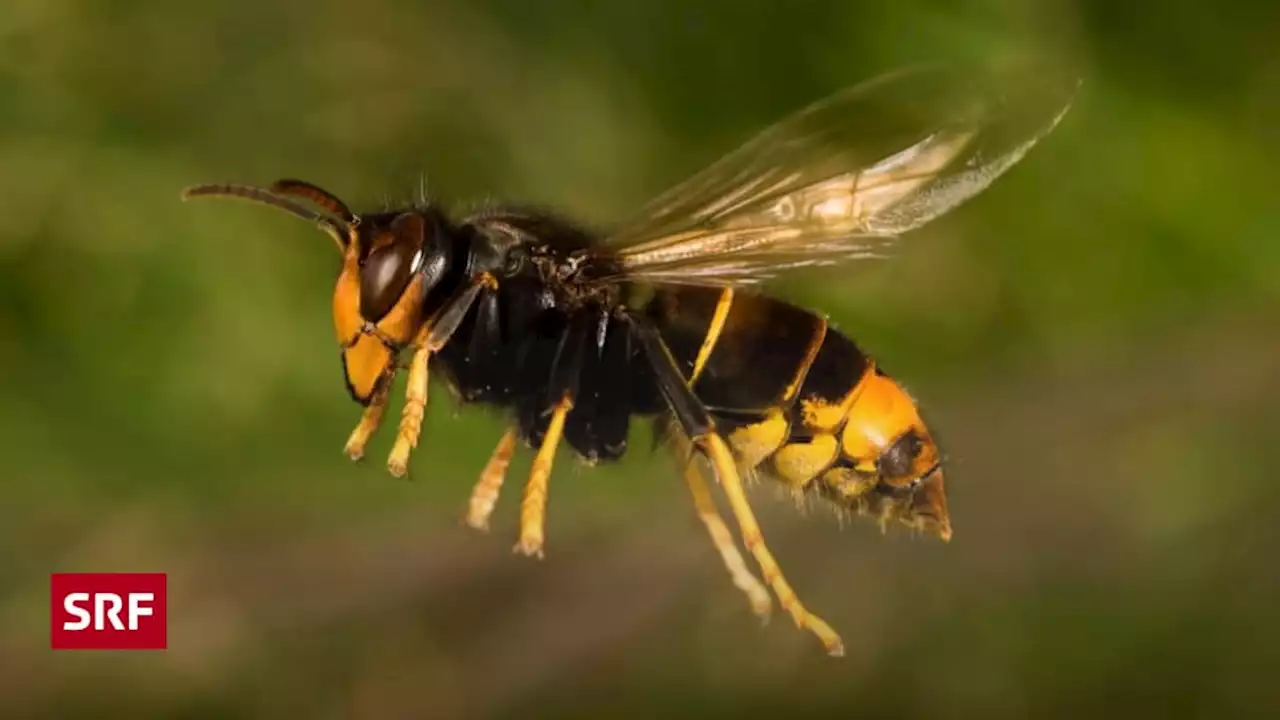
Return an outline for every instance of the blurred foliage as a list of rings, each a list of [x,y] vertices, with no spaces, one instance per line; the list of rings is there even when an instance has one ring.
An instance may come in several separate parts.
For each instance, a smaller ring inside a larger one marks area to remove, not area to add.
[[[9,0],[0,7],[0,327],[4,499],[0,506],[0,708],[5,716],[368,717],[861,714],[880,717],[1262,716],[1280,710],[1277,530],[1280,324],[1280,56],[1275,49],[1280,6],[1260,0],[1206,4],[983,0],[868,2],[489,0],[166,3],[153,0]],[[489,537],[464,530],[456,518],[501,429],[499,418],[456,410],[437,389],[409,483],[385,475],[386,432],[359,467],[339,452],[359,413],[343,391],[327,303],[337,264],[328,239],[294,220],[250,206],[180,204],[176,193],[191,182],[311,178],[362,208],[414,195],[423,176],[431,195],[462,210],[491,196],[547,203],[594,223],[609,223],[790,110],[846,84],[916,61],[980,62],[1035,55],[1083,76],[1082,96],[1061,127],[985,195],[917,235],[898,263],[804,275],[775,289],[826,313],[913,388],[948,449],[955,540],[947,546],[860,524],[845,529],[756,489],[767,536],[802,598],[843,632],[850,656],[836,663],[780,615],[762,631],[727,578],[666,458],[635,451],[622,466],[582,471],[563,454],[551,487],[548,558],[539,564],[512,555],[520,458]],[[49,652],[48,573],[61,570],[162,570],[170,573],[171,650],[147,655]]]

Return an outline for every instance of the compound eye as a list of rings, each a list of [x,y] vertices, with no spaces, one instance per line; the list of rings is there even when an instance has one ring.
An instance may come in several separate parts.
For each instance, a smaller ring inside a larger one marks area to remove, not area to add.
[[[423,225],[421,217],[409,216],[406,222],[397,221],[393,227],[395,238],[392,242],[370,252],[361,269],[360,286],[360,312],[365,319],[376,323],[391,311],[407,289],[414,274],[421,268],[423,261]]]
[[[908,430],[887,449],[883,452],[877,460],[877,468],[881,477],[887,479],[901,478],[911,473],[916,459],[923,447],[923,440],[912,430]]]

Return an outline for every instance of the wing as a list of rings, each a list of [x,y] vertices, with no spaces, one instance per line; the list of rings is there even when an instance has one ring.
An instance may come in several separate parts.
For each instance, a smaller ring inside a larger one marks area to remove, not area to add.
[[[886,256],[901,234],[920,227],[982,191],[1055,126],[1069,106],[1078,83],[1056,83],[1043,76],[960,76],[935,67],[895,72],[845,90],[792,115],[690,179],[654,199],[635,218],[607,237],[604,246],[611,258],[599,272],[601,282],[618,282],[628,278],[666,283],[715,285],[756,283],[790,269]]]

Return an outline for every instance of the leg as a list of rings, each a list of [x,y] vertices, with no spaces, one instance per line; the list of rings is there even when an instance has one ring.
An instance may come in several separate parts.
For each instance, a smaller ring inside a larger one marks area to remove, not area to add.
[[[756,615],[767,621],[771,613],[772,601],[766,589],[747,567],[733,540],[730,532],[716,507],[705,479],[694,458],[690,457],[685,464],[685,477],[693,496],[696,512],[705,525],[711,537],[713,544],[718,550],[735,586],[746,594],[752,609]]]
[[[396,439],[388,460],[388,469],[393,476],[401,477],[406,475],[409,457],[419,438],[427,401],[428,379],[428,363],[430,355],[445,345],[456,330],[482,289],[496,289],[496,279],[487,273],[482,273],[474,278],[463,290],[446,304],[436,317],[424,324],[413,343],[415,350],[409,365],[406,399]]]
[[[782,608],[791,615],[797,627],[809,630],[819,638],[830,655],[841,657],[844,653],[843,644],[839,636],[825,621],[809,612],[803,605],[783,575],[776,561],[767,547],[744,490],[733,459],[727,447],[719,435],[713,433],[698,439],[697,444],[712,462],[738,523],[744,544],[757,560],[765,580],[773,589]]]
[[[568,416],[573,409],[579,386],[587,341],[594,322],[607,323],[608,317],[603,315],[589,323],[584,321],[571,323],[562,333],[551,364],[546,400],[551,404],[551,414],[527,482],[521,508],[520,527],[520,539],[513,550],[529,556],[543,558],[544,524],[548,481],[557,448],[563,437]],[[521,431],[536,436],[536,421]]]
[[[417,445],[427,402],[428,384],[428,362],[431,351],[426,341],[431,325],[424,325],[414,343],[415,350],[409,363],[405,405],[403,409],[398,431],[387,464],[388,470],[393,476],[402,477],[407,473],[408,462],[412,449]]]
[[[533,463],[531,473],[526,484],[521,510],[519,541],[514,549],[528,556],[543,557],[544,523],[548,481],[556,450],[562,436],[566,417],[572,408],[572,397],[566,394],[555,406],[547,431]]]
[[[383,387],[375,394],[370,403],[365,409],[357,426],[351,433],[343,451],[354,461],[359,461],[363,456],[365,447],[368,441],[380,426],[385,411],[389,396],[389,390],[394,373],[384,381]]]
[[[506,431],[473,489],[466,518],[467,525],[475,529],[484,531],[488,529],[489,518],[492,513],[505,477],[505,473],[516,447],[517,433],[514,428]]]
[[[726,444],[716,431],[713,419],[689,387],[656,329],[645,318],[630,316],[634,332],[653,371],[659,387],[684,431],[698,449],[710,461],[723,488],[739,527],[744,544],[753,555],[761,569],[765,582],[772,587],[783,609],[790,614],[798,627],[813,632],[832,656],[844,655],[842,640],[823,620],[807,611],[786,580],[766,544],[747,498],[734,460]]]

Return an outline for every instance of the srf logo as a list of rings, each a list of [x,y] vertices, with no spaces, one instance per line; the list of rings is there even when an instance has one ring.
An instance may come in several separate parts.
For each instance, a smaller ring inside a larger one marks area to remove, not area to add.
[[[56,573],[51,576],[51,648],[56,649],[156,650],[167,648],[167,575],[163,573]]]

